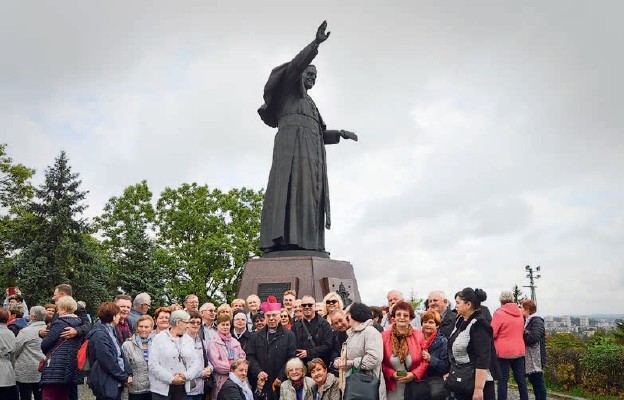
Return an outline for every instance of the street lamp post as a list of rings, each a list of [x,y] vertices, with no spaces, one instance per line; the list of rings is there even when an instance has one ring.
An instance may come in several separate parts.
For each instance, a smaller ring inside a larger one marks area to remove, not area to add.
[[[528,286],[526,285],[522,287],[526,287],[530,288],[531,292],[531,300],[536,301],[536,293],[535,288],[536,290],[537,286],[535,286],[535,280],[541,278],[541,274],[534,275],[534,270],[530,265],[526,265],[525,269],[527,273],[526,277],[529,278],[530,283]],[[535,273],[539,273],[541,269],[540,265],[535,268]]]

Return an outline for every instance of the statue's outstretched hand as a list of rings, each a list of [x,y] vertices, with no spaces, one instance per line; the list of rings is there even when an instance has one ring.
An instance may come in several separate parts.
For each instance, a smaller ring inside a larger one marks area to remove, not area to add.
[[[349,131],[343,130],[341,130],[340,133],[341,137],[345,139],[350,139],[356,141],[358,141],[358,136],[354,133]]]
[[[329,37],[331,32],[324,33],[327,27],[327,23],[328,22],[324,21],[323,22],[317,30],[316,38],[315,40],[317,44],[321,44],[323,42]]]

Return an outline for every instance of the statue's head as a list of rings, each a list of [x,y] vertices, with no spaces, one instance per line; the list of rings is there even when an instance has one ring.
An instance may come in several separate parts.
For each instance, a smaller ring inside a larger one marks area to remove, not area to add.
[[[302,76],[303,85],[307,91],[308,90],[311,89],[314,85],[316,80],[317,72],[316,67],[313,65],[309,65],[305,70]]]

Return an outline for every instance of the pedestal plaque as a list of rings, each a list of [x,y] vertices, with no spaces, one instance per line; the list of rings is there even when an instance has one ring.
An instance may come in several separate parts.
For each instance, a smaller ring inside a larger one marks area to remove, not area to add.
[[[283,283],[258,283],[257,286],[258,289],[256,293],[264,302],[271,295],[275,296],[280,304],[282,301],[284,292],[292,288],[291,282],[287,282]]]
[[[243,275],[238,293],[238,298],[245,298],[251,294],[257,294],[262,301],[266,301],[266,296],[271,294],[276,296],[281,303],[284,290],[295,289],[298,298],[308,295],[312,296],[319,302],[330,291],[342,291],[342,299],[348,298],[351,302],[360,300],[360,296],[352,265],[346,261],[333,260],[328,258],[304,256],[296,256],[294,257],[267,257],[249,260],[245,265]],[[283,289],[282,293],[274,293]]]

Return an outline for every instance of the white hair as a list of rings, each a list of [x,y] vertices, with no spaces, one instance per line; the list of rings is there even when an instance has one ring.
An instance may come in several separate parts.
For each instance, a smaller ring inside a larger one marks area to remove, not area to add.
[[[173,327],[174,326],[176,325],[178,321],[185,320],[187,321],[190,320],[190,316],[187,311],[181,310],[176,310],[171,313],[169,320],[169,325]]]
[[[133,308],[137,308],[146,303],[149,303],[151,300],[151,296],[147,293],[144,292],[142,293],[137,294],[133,301]]]
[[[287,376],[289,377],[289,372],[288,374],[289,369],[296,368],[298,367],[303,369],[303,375],[305,376],[307,372],[306,368],[302,360],[296,357],[288,360],[285,366],[286,371],[285,371]]]

